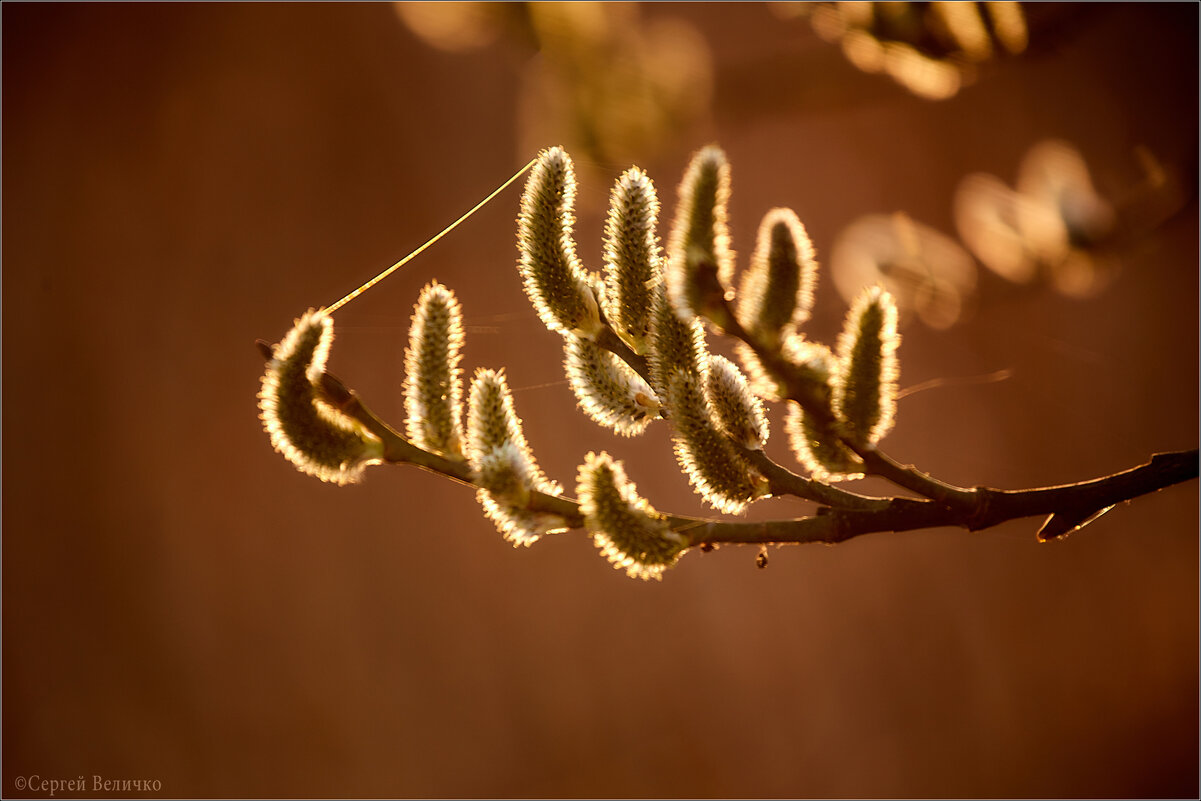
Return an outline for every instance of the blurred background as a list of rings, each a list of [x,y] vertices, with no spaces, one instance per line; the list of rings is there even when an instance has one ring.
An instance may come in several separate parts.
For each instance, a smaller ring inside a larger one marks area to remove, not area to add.
[[[811,336],[832,343],[855,281],[888,280],[904,301],[901,386],[938,385],[904,397],[886,451],[958,485],[1014,488],[1090,479],[1198,443],[1197,10],[1196,4],[1002,5],[954,20],[929,9],[737,4],[7,4],[3,6],[3,794],[26,776],[155,780],[173,797],[419,797],[1196,796],[1198,789],[1198,495],[1195,481],[1122,506],[1062,543],[1038,545],[1034,518],[975,534],[951,529],[867,536],[837,547],[780,547],[758,571],[753,547],[688,554],[659,584],[633,581],[608,566],[579,532],[515,551],[482,516],[468,489],[408,467],[374,467],[356,487],[336,488],[302,475],[271,450],[255,405],[263,364],[254,339],[278,341],[304,309],[329,304],[439,231],[547,145],[564,144],[580,168],[578,248],[597,270],[610,185],[632,163],[650,171],[670,216],[677,182],[693,150],[717,141],[733,163],[733,246],[746,257],[762,214],[790,205],[809,228],[823,266]],[[615,439],[581,416],[561,374],[559,338],[543,329],[520,291],[515,248],[516,187],[390,279],[340,312],[331,366],[381,417],[402,423],[401,365],[413,301],[434,277],[459,293],[467,323],[466,369],[504,366],[541,466],[569,486],[587,450],[609,449],[659,510],[704,514],[675,467],[662,423],[634,442]],[[804,516],[810,505],[782,498],[755,506],[753,517]],[[776,409],[771,454],[793,465]]]

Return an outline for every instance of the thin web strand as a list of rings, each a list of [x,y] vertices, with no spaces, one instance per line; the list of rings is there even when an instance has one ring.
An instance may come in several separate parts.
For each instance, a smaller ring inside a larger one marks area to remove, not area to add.
[[[531,160],[510,178],[472,208],[421,246],[379,274],[325,309],[327,315],[331,315],[338,309],[351,301],[386,278],[395,271],[423,252],[450,232],[507,188],[533,166],[538,159]]]
[[[1007,380],[1013,376],[1014,370],[1010,368],[1004,368],[984,375],[954,378],[939,378],[931,379],[898,391],[897,400],[926,390],[944,387],[964,386],[976,384],[994,383]]]

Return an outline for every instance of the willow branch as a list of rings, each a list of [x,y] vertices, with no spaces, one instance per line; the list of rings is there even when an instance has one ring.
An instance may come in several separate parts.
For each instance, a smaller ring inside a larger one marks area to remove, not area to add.
[[[1043,541],[1065,536],[1115,505],[1198,477],[1198,450],[1155,454],[1148,463],[1115,474],[1071,484],[1019,490],[977,488],[972,494],[978,500],[969,508],[951,507],[929,499],[896,498],[884,499],[862,496],[799,477],[788,478],[773,471],[772,462],[759,452],[747,451],[748,457],[760,456],[755,465],[790,494],[814,493],[823,504],[812,517],[758,522],[715,520],[668,514],[667,519],[672,528],[689,537],[693,546],[736,543],[772,544],[839,543],[861,535],[950,526],[978,532],[1011,520],[1042,515],[1049,515],[1038,535]],[[412,444],[372,412],[335,376],[325,373],[320,387],[330,402],[361,423],[384,443],[384,462],[410,464],[469,486],[477,486],[468,463],[431,453]],[[528,509],[560,515],[571,528],[582,529],[585,521],[576,500],[533,491]],[[811,487],[788,486],[798,479]]]
[[[956,527],[974,531],[991,528],[1011,520],[1044,515],[1050,515],[1039,532],[1039,539],[1045,541],[1064,537],[1116,505],[1198,477],[1198,450],[1155,454],[1149,462],[1122,472],[1074,484],[1019,490],[979,489],[980,495],[988,500],[977,513],[967,513],[927,500],[896,498],[880,510],[822,509],[817,515],[800,519],[759,522],[713,522],[693,532],[693,544],[751,543],[758,544],[838,543],[866,534],[944,527]]]

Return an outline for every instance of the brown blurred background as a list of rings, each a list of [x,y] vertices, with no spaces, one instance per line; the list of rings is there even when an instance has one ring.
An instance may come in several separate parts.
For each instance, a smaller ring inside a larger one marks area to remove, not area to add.
[[[467,489],[410,468],[375,467],[361,485],[339,489],[300,475],[272,450],[257,418],[258,337],[276,342],[305,308],[328,304],[441,229],[546,145],[565,144],[581,166],[580,252],[595,270],[609,185],[632,162],[648,168],[670,210],[678,177],[696,147],[718,141],[732,161],[734,247],[749,255],[759,217],[774,205],[795,208],[824,259],[840,231],[862,215],[900,211],[955,239],[952,199],[963,176],[981,170],[1012,183],[1025,152],[1048,136],[1077,146],[1101,195],[1126,196],[1144,180],[1138,146],[1183,182],[1172,212],[1111,250],[1121,270],[1091,297],[1068,297],[1045,283],[1016,286],[981,268],[970,309],[945,331],[906,318],[901,386],[1012,370],[1002,383],[947,385],[903,398],[888,452],[959,485],[1034,486],[1098,476],[1198,442],[1197,5],[1044,6],[1025,52],[1000,58],[949,100],[920,99],[885,76],[861,73],[807,23],[763,4],[670,4],[565,10],[497,6],[464,45],[390,5],[3,5],[3,794],[14,797],[19,776],[157,779],[168,796],[751,796],[1196,796],[1198,789],[1198,495],[1195,481],[1118,508],[1064,543],[1037,545],[1033,519],[974,535],[954,529],[870,536],[838,547],[778,548],[761,572],[750,548],[689,555],[659,583],[636,583],[610,568],[578,533],[514,551],[483,518]],[[610,449],[660,510],[703,512],[673,465],[666,428],[627,443],[579,417],[561,374],[559,345],[524,301],[515,269],[513,188],[429,252],[339,314],[331,366],[383,417],[402,422],[401,363],[412,302],[432,277],[457,290],[468,320],[465,368],[506,366],[529,440],[547,473],[568,485],[588,449]],[[846,305],[824,273],[811,334],[832,341]],[[755,515],[801,516],[808,505],[781,499],[755,507]],[[771,453],[789,462],[778,411]]]

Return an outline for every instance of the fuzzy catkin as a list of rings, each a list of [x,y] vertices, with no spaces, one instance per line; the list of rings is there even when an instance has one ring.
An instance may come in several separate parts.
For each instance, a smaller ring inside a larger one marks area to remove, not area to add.
[[[813,415],[807,414],[799,404],[791,401],[787,405],[785,432],[791,449],[799,463],[803,465],[812,478],[828,482],[844,481],[862,478],[864,474],[861,459],[840,440],[836,427],[818,421]]]
[[[462,458],[462,383],[459,365],[464,338],[461,309],[453,292],[437,282],[432,282],[423,289],[415,306],[410,329],[410,340],[405,352],[405,370],[404,391],[406,415],[406,429],[409,439],[422,449],[456,458]]]
[[[762,402],[751,393],[747,379],[732,361],[723,356],[713,354],[710,358],[706,378],[706,395],[718,428],[728,437],[748,449],[761,450],[766,443],[769,435],[769,426]]]
[[[833,383],[833,410],[840,422],[843,433],[853,442],[871,448],[891,429],[894,421],[899,368],[896,353],[899,343],[896,306],[890,294],[878,286],[866,289],[856,300],[848,314],[838,345],[838,368]]]
[[[635,436],[641,434],[651,422],[659,417],[659,400],[645,380],[617,356],[588,340],[568,334],[564,338],[565,372],[581,409],[589,418],[623,436]]]
[[[694,318],[686,322],[678,316],[670,301],[666,292],[661,289],[656,294],[652,308],[648,369],[651,385],[661,402],[666,403],[668,377],[673,372],[679,370],[699,377],[707,365],[708,356],[703,325],[699,319]]]
[[[665,398],[675,431],[673,436],[674,450],[678,463],[696,492],[715,509],[728,513],[739,513],[751,502],[761,495],[762,487],[754,470],[737,451],[733,442],[715,426],[705,396],[702,377],[678,369],[669,375]]]
[[[816,408],[806,411],[799,403],[788,401],[785,422],[785,431],[791,451],[813,478],[825,481],[840,481],[862,478],[862,460],[841,441],[841,430],[832,410],[832,385],[839,361],[826,345],[808,340],[798,334],[785,341],[781,351],[793,369],[795,379],[806,384],[813,390],[810,394]]]
[[[381,462],[383,455],[383,443],[357,421],[335,408],[323,399],[317,384],[324,370],[334,335],[332,319],[322,310],[310,310],[294,322],[292,329],[275,349],[262,380],[258,395],[261,420],[274,448],[299,470],[327,482],[345,484],[358,482],[366,466]]]
[[[621,176],[612,190],[604,237],[604,255],[605,273],[604,312],[613,329],[636,353],[646,353],[654,293],[661,278],[661,254],[656,232],[660,206],[654,185],[642,170],[635,167],[628,170]]]
[[[734,254],[730,248],[727,213],[730,191],[730,170],[724,152],[716,146],[707,146],[694,155],[679,186],[677,210],[667,248],[666,283],[673,307],[683,320],[688,321],[699,315],[704,315],[708,304],[716,300],[709,297],[710,293],[724,293],[730,287],[734,272]]]
[[[551,331],[573,332],[591,338],[598,332],[601,324],[598,304],[589,282],[587,272],[578,258],[572,232],[574,221],[573,211],[576,183],[571,159],[562,148],[556,147],[541,151],[527,181],[521,200],[518,221],[519,268],[525,291],[542,321]]]
[[[756,246],[751,256],[750,267],[743,278],[738,297],[738,318],[744,327],[768,345],[774,345],[807,320],[813,303],[817,268],[812,244],[803,225],[791,209],[777,207],[766,214],[758,230]]]
[[[503,537],[515,547],[529,547],[545,535],[559,533],[569,530],[569,525],[565,519],[557,515],[518,507],[498,499],[486,489],[478,489],[476,496],[487,518],[492,522]]]
[[[685,537],[669,528],[665,520],[646,500],[638,495],[635,485],[627,479],[622,463],[613,459],[606,453],[588,453],[578,472],[577,491],[586,524],[603,556],[616,568],[625,570],[630,577],[660,580],[663,571],[672,566],[690,543]]]
[[[485,512],[505,538],[514,544],[529,546],[544,534],[566,529],[565,521],[555,515],[538,512],[525,508],[532,491],[559,496],[563,488],[548,479],[537,464],[526,440],[503,372],[480,368],[474,375],[469,395],[466,454],[480,488],[476,495]]]

